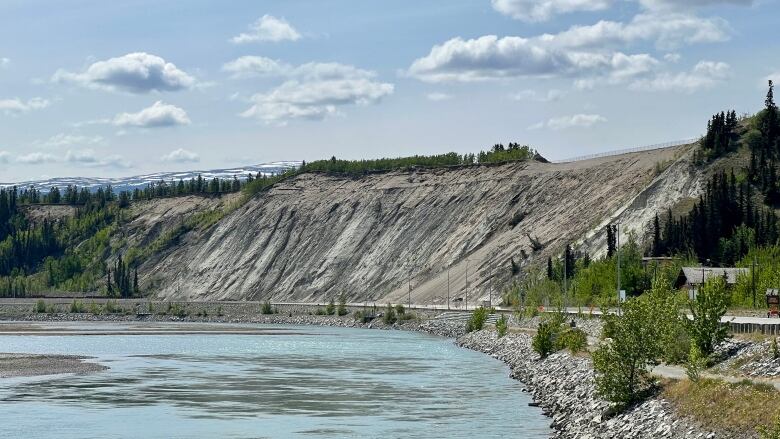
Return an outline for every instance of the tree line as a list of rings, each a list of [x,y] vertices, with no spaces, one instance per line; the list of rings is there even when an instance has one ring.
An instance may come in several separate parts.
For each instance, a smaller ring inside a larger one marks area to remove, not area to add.
[[[652,240],[649,253],[654,256],[682,254],[695,255],[700,261],[709,261],[714,265],[732,265],[746,255],[751,247],[758,246],[772,246],[778,243],[778,220],[773,208],[780,204],[780,188],[777,175],[777,161],[780,157],[780,120],[773,96],[773,82],[769,81],[764,109],[752,118],[745,118],[741,127],[735,111],[722,112],[713,116],[707,125],[707,132],[701,142],[702,148],[709,157],[714,158],[734,150],[741,143],[747,146],[750,152],[750,165],[737,175],[733,169],[728,174],[724,171],[716,172],[707,183],[705,190],[688,213],[675,218],[670,209],[666,213],[664,222],[656,215],[652,228]]]

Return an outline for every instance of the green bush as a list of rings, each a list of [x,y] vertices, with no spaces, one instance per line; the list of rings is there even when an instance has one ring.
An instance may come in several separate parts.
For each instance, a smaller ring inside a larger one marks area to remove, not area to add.
[[[560,324],[554,320],[546,320],[539,323],[537,328],[537,332],[532,340],[532,349],[543,359],[555,351],[556,341],[560,327]]]
[[[346,305],[346,299],[344,295],[343,293],[340,297],[338,306],[337,311],[338,316],[343,316],[348,314],[348,311]]]
[[[498,337],[498,338],[502,338],[503,337],[507,334],[508,326],[508,319],[507,319],[505,314],[502,314],[498,320],[496,322],[495,326],[497,331]]]
[[[639,399],[650,389],[652,382],[649,378],[649,367],[656,363],[662,357],[671,334],[675,334],[679,325],[680,314],[671,288],[666,279],[659,278],[650,291],[636,298],[628,300],[623,307],[623,315],[605,315],[604,333],[606,340],[593,354],[593,362],[596,373],[596,388],[600,396],[623,407]]]
[[[70,313],[82,313],[86,312],[86,307],[80,302],[76,300],[75,300],[71,303],[70,308]]]
[[[395,310],[392,305],[393,304],[387,304],[387,305],[383,318],[384,323],[390,325],[396,323],[397,319],[396,315]]]
[[[326,305],[325,312],[328,315],[334,315],[336,312],[336,306],[332,298],[329,303]]]
[[[571,328],[561,332],[558,336],[556,342],[556,350],[567,349],[572,353],[575,354],[586,350],[587,344],[587,336],[585,332],[578,328]]]
[[[401,321],[407,321],[416,319],[417,317],[414,313],[408,312],[403,313],[405,314],[398,315],[398,320]]]
[[[187,311],[186,307],[178,303],[172,303],[174,304],[169,303],[168,305],[167,314],[170,315],[181,318],[187,317],[189,315],[189,311]]]
[[[696,343],[692,343],[690,347],[690,351],[688,359],[686,363],[686,374],[692,382],[698,382],[701,377],[701,371],[706,367],[707,359],[701,352]]]
[[[37,300],[35,305],[34,308],[34,312],[39,313],[45,313],[46,311],[46,304],[44,300],[42,299],[38,299],[40,300]]]
[[[406,311],[405,310],[405,306],[404,308],[403,304],[396,304],[395,307],[396,314],[400,317],[404,315]]]
[[[90,303],[89,308],[89,313],[93,314],[94,315],[99,315],[101,312],[100,308],[94,301]]]
[[[687,320],[688,329],[693,341],[698,347],[703,356],[708,356],[714,352],[715,347],[728,337],[728,327],[721,323],[721,317],[726,313],[730,298],[726,288],[726,282],[721,276],[708,279],[700,289],[695,300],[690,303],[690,309],[693,319]]]
[[[273,314],[274,312],[272,306],[270,302],[266,300],[261,306],[261,314],[266,315]]]
[[[479,331],[483,329],[485,321],[486,321],[490,311],[489,309],[483,307],[479,307],[472,312],[472,314],[466,324],[466,332]]]
[[[104,305],[104,311],[108,314],[114,314],[121,313],[124,311],[121,307],[117,305],[115,301],[111,300],[108,300]],[[169,311],[170,309],[170,303],[169,305]]]

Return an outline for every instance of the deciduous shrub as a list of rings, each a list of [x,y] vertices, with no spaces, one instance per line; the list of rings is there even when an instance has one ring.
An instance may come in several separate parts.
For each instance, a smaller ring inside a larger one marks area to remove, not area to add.
[[[336,312],[336,306],[333,299],[331,297],[331,299],[325,308],[325,313],[328,315],[334,315]]]
[[[46,304],[44,300],[42,299],[38,299],[40,300],[37,300],[34,308],[34,312],[39,313],[45,313],[46,311]]]
[[[729,295],[726,290],[726,283],[723,277],[718,276],[710,279],[701,287],[694,301],[690,302],[690,310],[693,317],[688,323],[688,329],[693,341],[703,355],[708,356],[714,352],[715,347],[728,337],[728,328],[721,323],[721,317],[726,313],[729,302]]]
[[[556,322],[551,320],[547,320],[539,323],[537,328],[537,332],[533,338],[532,343],[532,347],[535,352],[540,355],[541,358],[546,358],[549,354],[554,352],[556,344],[556,341],[560,325]]]
[[[556,350],[567,349],[572,353],[577,353],[585,350],[587,346],[587,336],[585,332],[578,328],[570,328],[562,331],[558,336],[556,342]]]
[[[466,324],[466,332],[470,332],[482,330],[489,314],[490,310],[483,307],[479,307],[472,312],[472,314]]]
[[[508,319],[507,319],[505,314],[502,314],[500,318],[496,321],[495,327],[496,327],[498,338],[502,338],[503,337],[507,334],[508,326]]]
[[[75,300],[71,303],[70,308],[70,313],[82,313],[86,312],[86,307],[80,302],[76,300]]]
[[[665,279],[659,279],[653,286],[652,290],[639,297],[628,300],[623,307],[623,315],[609,315],[605,317],[606,321],[604,328],[605,341],[593,354],[593,361],[596,372],[596,387],[599,394],[606,399],[623,406],[638,400],[649,388],[651,382],[648,377],[650,366],[656,363],[663,355],[665,347],[679,324],[679,311],[674,300],[670,299],[671,289]]]
[[[392,305],[393,304],[387,304],[387,305],[383,318],[384,323],[390,325],[396,323],[397,319],[396,315],[395,310]]]
[[[266,300],[261,306],[261,314],[266,315],[273,314],[274,312],[271,304],[270,301]]]
[[[686,373],[689,379],[693,382],[698,382],[701,377],[701,371],[706,367],[707,359],[701,352],[697,344],[693,343],[690,348],[690,352],[686,364]]]
[[[345,294],[341,294],[339,300],[339,305],[338,303],[337,313],[339,316],[343,316],[348,314],[348,313],[346,305],[346,299],[344,295]]]

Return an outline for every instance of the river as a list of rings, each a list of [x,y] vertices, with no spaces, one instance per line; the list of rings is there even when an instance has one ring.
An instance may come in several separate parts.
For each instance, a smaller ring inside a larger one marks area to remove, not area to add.
[[[170,325],[157,332],[141,325],[114,325],[102,323],[51,326],[49,335],[0,335],[0,352],[90,355],[111,369],[96,374],[0,379],[0,438],[182,438],[205,437],[244,438],[340,438],[344,437],[473,438],[502,437],[541,438],[550,436],[549,421],[538,408],[529,407],[530,397],[521,391],[522,385],[508,377],[509,369],[501,362],[483,354],[456,347],[450,340],[414,332],[338,328],[256,325],[239,327],[250,331],[236,333],[233,326],[209,326],[210,331],[200,332],[201,326]]]

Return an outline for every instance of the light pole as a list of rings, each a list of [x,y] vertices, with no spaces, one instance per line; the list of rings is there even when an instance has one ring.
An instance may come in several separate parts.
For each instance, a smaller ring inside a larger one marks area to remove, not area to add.
[[[464,296],[465,310],[468,311],[468,290],[469,286],[468,277],[468,270],[470,262],[470,259],[467,259],[466,273],[465,278],[465,292]]]
[[[449,312],[450,308],[450,267],[448,267],[447,270],[447,309]]]
[[[411,266],[409,270],[408,281],[408,306],[410,310],[411,308]]]
[[[617,272],[617,285],[618,315],[622,314],[621,313],[621,296],[620,298],[621,290],[621,281],[620,276],[621,272],[620,257],[620,227],[619,229],[620,224],[618,223],[616,226],[616,242],[617,264],[616,270]]]

